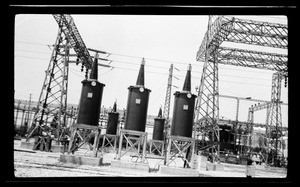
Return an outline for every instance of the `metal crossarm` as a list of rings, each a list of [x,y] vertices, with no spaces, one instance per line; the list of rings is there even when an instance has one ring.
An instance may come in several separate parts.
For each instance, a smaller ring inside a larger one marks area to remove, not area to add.
[[[287,25],[281,24],[258,21],[241,19],[233,17],[223,17],[226,21],[232,22],[232,26],[229,31],[231,33],[227,36],[226,40],[231,42],[248,44],[257,45],[268,47],[280,48],[287,49],[288,44],[287,39],[288,39],[287,32],[288,34]]]
[[[260,69],[264,69],[276,71],[283,71],[281,72],[287,71],[287,63],[288,59],[287,55],[280,54],[274,53],[270,53],[258,51],[247,50],[234,48],[223,47],[219,47],[217,61],[218,59],[218,63],[231,65],[247,67],[251,67]]]
[[[225,41],[229,42],[255,45],[278,48],[287,49],[288,45],[288,30],[287,25],[281,24],[241,19],[233,17],[223,16],[218,16],[211,25],[211,29],[206,33],[200,46],[197,55],[197,61],[203,61],[205,54],[207,44],[210,53],[218,47]]]

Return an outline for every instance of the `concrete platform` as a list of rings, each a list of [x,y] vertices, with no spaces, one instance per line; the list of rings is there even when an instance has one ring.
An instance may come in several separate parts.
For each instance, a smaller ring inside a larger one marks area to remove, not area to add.
[[[111,167],[125,168],[128,169],[140,170],[148,172],[150,171],[150,168],[148,164],[138,163],[131,162],[118,160],[112,160],[111,163]]]
[[[28,149],[33,150],[34,143],[32,142],[21,141],[20,148]]]
[[[34,144],[35,143],[31,141],[27,142],[25,141],[21,141],[20,148],[33,150]],[[55,144],[53,145],[52,143],[51,147],[51,151],[54,153],[63,153],[64,149],[64,146],[62,145],[55,145]],[[67,151],[66,149],[65,151]]]
[[[159,165],[159,172],[163,174],[167,174],[181,176],[195,177],[199,177],[200,175],[198,171],[194,169],[188,168],[183,168],[171,167],[163,165]]]
[[[200,156],[196,155],[195,160],[196,161],[191,164],[193,164],[192,168],[199,170],[206,170],[207,164],[207,157],[203,156]]]
[[[61,154],[60,157],[59,162],[69,163],[81,165],[100,166],[103,165],[103,158],[101,157],[92,157],[82,156],[66,154]]]
[[[208,171],[223,171],[224,169],[224,165],[216,163],[207,162],[206,169]]]

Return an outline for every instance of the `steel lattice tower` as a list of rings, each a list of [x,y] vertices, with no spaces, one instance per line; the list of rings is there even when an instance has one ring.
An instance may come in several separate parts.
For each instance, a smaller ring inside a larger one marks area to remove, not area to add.
[[[166,120],[165,122],[167,127],[168,125],[170,109],[171,94],[172,86],[173,69],[173,64],[170,65],[170,66],[168,79],[166,95],[165,100],[163,112],[163,116]]]
[[[201,135],[204,139],[207,134],[209,134],[212,148],[211,151],[214,152],[216,148],[219,153],[219,146],[214,145],[219,141],[219,125],[218,127],[219,119],[219,99],[218,94],[219,96],[218,81],[218,64],[216,60],[216,48],[209,54],[209,46],[207,41],[206,43],[205,58],[201,80],[195,107],[195,123],[199,126],[200,124],[200,129],[204,129],[205,133]],[[208,32],[206,33],[211,33],[212,16],[209,16],[208,27]],[[196,137],[196,124],[194,128],[194,138]],[[207,40],[211,40],[209,35],[210,34],[206,34]]]
[[[39,98],[37,108],[38,109],[35,114],[32,126],[34,129],[36,121],[39,125],[44,124],[49,116],[53,118],[56,114],[57,118],[58,128],[58,133],[60,127],[65,124],[66,117],[67,97],[68,78],[69,64],[68,66],[70,46],[68,37],[63,32],[64,27],[59,27],[59,29],[50,60],[49,65],[45,73],[45,77],[42,88]]]
[[[282,101],[281,100],[281,84],[283,77],[283,73],[277,72],[273,74],[272,79],[271,104],[268,107],[267,116],[266,131],[267,145],[269,149],[275,149],[275,154],[272,154],[271,159],[273,165],[276,159],[277,161],[277,157],[280,151],[278,149],[278,145],[282,146],[281,145],[282,141],[281,142],[280,138],[282,135],[282,124],[281,105]],[[269,161],[269,158],[266,160]]]
[[[223,16],[216,16],[218,17],[209,16],[208,29],[198,50],[196,60],[204,63],[203,70],[196,103],[195,114],[195,118],[194,137],[197,137],[196,133],[201,133],[203,138],[209,133],[213,132],[218,137],[219,106],[218,73],[218,65],[219,63],[223,64],[271,70],[278,72],[287,73],[287,55],[252,50],[248,50],[230,47],[225,47],[221,45],[224,41],[234,43],[238,43],[273,48],[287,49],[288,44],[287,35],[287,25],[282,24],[248,20],[240,19],[235,17]],[[216,147],[215,144],[214,135],[209,140],[214,143],[210,147]],[[277,109],[277,116],[279,111]]]
[[[173,64],[170,65],[170,66],[168,79],[166,95],[165,100],[163,112],[163,117],[165,118],[164,131],[164,145],[167,145],[167,138],[169,131],[169,115],[170,111],[171,95],[172,86],[173,70]],[[167,151],[167,146],[164,146],[164,154],[166,155]],[[166,165],[166,156],[164,158],[164,165]]]
[[[56,120],[58,125],[57,132],[57,138],[59,138],[60,128],[64,125],[66,125],[67,101],[68,75],[69,63],[73,62],[68,59],[72,56],[76,56],[77,58],[75,62],[77,64],[81,63],[81,71],[85,70],[85,77],[87,78],[90,69],[92,65],[92,58],[89,53],[88,48],[85,45],[82,39],[71,15],[65,14],[53,14],[54,18],[58,24],[59,27],[58,32],[50,60],[49,65],[46,71],[46,75],[43,83],[41,92],[39,98],[37,108],[31,128],[27,137],[27,141],[30,138],[35,128],[42,124],[47,120],[49,116]],[[97,53],[101,53],[105,54],[106,52],[90,49],[89,49]],[[76,55],[70,55],[70,49],[75,51]],[[100,66],[110,67],[109,65],[101,64],[97,64]]]

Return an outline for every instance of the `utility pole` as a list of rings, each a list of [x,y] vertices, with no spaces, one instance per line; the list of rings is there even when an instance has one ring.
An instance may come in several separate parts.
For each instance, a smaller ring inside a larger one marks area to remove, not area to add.
[[[170,65],[169,74],[167,88],[164,107],[163,113],[163,117],[166,118],[164,128],[164,165],[166,165],[166,161],[167,145],[167,139],[169,128],[169,114],[170,110],[171,92],[172,86],[173,68],[173,64]]]

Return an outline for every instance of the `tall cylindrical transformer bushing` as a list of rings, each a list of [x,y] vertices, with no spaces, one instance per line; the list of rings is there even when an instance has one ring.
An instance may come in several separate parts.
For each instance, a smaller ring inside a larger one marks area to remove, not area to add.
[[[116,135],[117,131],[118,121],[119,117],[119,113],[115,112],[111,112],[109,113],[108,114],[108,118],[107,125],[106,134]]]
[[[163,136],[164,128],[165,118],[154,118],[154,125],[152,139],[155,140],[161,140],[161,141],[163,140]]]
[[[131,86],[127,89],[129,90],[127,104],[126,115],[125,120],[125,124],[124,128],[128,130],[142,131],[143,133],[145,130],[147,117],[147,113],[149,97],[151,90],[148,89],[142,86]]]
[[[103,92],[104,84],[100,83],[96,80],[91,79],[87,79],[82,81],[82,88],[80,100],[79,104],[77,120],[77,124],[87,125],[94,126],[98,126],[100,111],[102,96]]]
[[[171,130],[171,135],[177,136],[192,137],[193,123],[194,108],[196,95],[190,94],[192,93],[178,92],[178,91],[174,93],[175,97],[173,113],[172,125]]]

